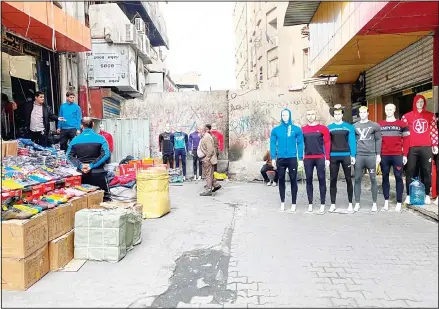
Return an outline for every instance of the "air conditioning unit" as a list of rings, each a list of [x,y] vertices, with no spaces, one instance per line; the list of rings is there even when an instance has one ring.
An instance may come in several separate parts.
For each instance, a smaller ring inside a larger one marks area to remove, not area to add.
[[[135,24],[136,30],[142,34],[146,33],[145,32],[145,23],[142,18],[135,18]]]
[[[137,44],[138,38],[137,32],[134,25],[130,23],[125,25],[125,42],[131,43],[133,44]]]
[[[147,35],[145,34],[143,34],[142,37],[143,52],[147,55],[150,55],[150,41]]]

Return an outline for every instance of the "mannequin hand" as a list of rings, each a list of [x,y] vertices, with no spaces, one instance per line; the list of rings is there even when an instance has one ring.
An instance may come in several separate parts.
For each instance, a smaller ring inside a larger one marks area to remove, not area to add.
[[[276,159],[275,161],[273,158],[272,163],[273,168],[276,168]]]
[[[439,151],[438,146],[433,146],[432,149],[433,154],[436,154],[434,155],[438,154],[438,149]]]
[[[381,157],[382,156],[378,155],[376,157],[376,162],[378,165],[381,161]]]
[[[76,135],[78,135],[82,133],[80,132],[82,131],[78,130],[76,131]]]
[[[330,163],[330,161],[329,160],[325,160],[325,166],[328,167],[329,167]]]
[[[403,165],[406,165],[407,163],[407,157],[405,156],[403,156]]]
[[[351,157],[351,165],[355,165],[356,160],[355,157]]]

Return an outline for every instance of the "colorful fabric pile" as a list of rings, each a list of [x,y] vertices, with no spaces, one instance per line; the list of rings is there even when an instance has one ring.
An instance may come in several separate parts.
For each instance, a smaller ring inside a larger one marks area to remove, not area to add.
[[[179,183],[183,182],[183,175],[182,170],[181,168],[177,168],[173,169],[172,168],[168,169],[169,178],[169,182],[172,183]]]

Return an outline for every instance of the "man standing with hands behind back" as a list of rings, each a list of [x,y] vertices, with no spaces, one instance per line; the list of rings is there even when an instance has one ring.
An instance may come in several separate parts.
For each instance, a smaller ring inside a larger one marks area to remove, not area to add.
[[[60,134],[60,149],[66,151],[68,143],[77,135],[80,134],[81,122],[82,114],[81,110],[79,106],[75,101],[75,94],[69,90],[66,94],[66,102],[60,105],[59,116],[64,120],[58,121],[58,126],[57,133]]]

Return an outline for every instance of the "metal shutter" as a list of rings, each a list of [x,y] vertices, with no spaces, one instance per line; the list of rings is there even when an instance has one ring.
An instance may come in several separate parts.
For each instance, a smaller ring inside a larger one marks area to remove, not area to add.
[[[366,71],[366,99],[368,100],[380,96],[392,93],[433,80],[432,79],[433,73],[433,36],[427,36],[416,42],[370,69]]]

